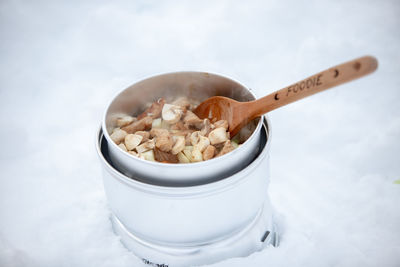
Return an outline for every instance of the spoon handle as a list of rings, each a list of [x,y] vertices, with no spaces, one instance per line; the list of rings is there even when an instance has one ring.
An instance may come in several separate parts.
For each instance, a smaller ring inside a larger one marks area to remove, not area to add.
[[[353,60],[330,68],[282,89],[268,95],[256,101],[251,101],[252,105],[248,105],[252,110],[252,118],[254,118],[280,107],[325,90],[361,77],[371,73],[376,70],[378,64],[376,59],[371,56],[365,56]]]

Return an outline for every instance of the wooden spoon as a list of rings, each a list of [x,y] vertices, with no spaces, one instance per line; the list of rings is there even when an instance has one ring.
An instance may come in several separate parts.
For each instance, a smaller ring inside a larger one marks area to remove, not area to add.
[[[214,118],[227,120],[229,125],[229,131],[232,136],[236,135],[242,127],[255,118],[275,109],[309,96],[360,77],[364,76],[376,70],[378,64],[376,58],[369,56],[365,56],[336,66],[316,74],[287,87],[270,94],[258,100],[247,102],[239,102],[229,98],[220,96],[215,96],[208,99],[201,103],[193,112],[202,119],[207,118],[211,119]]]

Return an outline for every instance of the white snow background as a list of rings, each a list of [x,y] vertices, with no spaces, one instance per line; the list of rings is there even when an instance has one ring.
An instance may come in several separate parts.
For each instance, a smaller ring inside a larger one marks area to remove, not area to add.
[[[7,0],[0,3],[0,266],[139,266],[141,262],[121,245],[111,228],[107,203],[102,184],[100,163],[95,152],[94,141],[106,105],[117,92],[146,77],[165,72],[185,70],[207,71],[231,77],[252,88],[260,97],[331,66],[368,54],[376,56],[379,62],[378,70],[374,74],[289,105],[270,113],[273,134],[271,154],[271,180],[269,194],[284,223],[281,244],[243,258],[231,259],[211,265],[216,267],[237,266],[400,266],[400,185],[395,182],[400,179],[400,1],[392,1],[105,1],[33,1]]]

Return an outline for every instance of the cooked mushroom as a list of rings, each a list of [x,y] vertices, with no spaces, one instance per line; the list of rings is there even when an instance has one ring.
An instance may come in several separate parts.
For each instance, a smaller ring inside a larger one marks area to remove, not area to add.
[[[216,128],[208,119],[204,119],[203,122],[203,127],[201,129],[200,134],[204,136],[208,136],[208,135],[212,129]]]
[[[127,134],[125,138],[125,145],[128,151],[132,150],[138,146],[141,142],[143,138],[143,136],[136,134]]]
[[[183,154],[190,160],[192,156],[192,154],[193,146],[185,146],[185,148],[183,150]]]
[[[224,142],[229,139],[228,137],[228,133],[227,133],[225,128],[221,127],[220,127],[211,131],[208,136],[209,140],[212,145],[217,144]]]
[[[156,118],[158,119],[153,119],[152,125],[152,129],[157,128],[161,128],[162,126],[162,119],[160,118]]]
[[[191,150],[191,154],[190,161],[193,162],[198,162],[203,161],[202,152],[197,149],[193,148],[192,152]]]
[[[153,139],[152,139],[136,147],[136,151],[139,153],[142,153],[146,151],[154,149],[155,145],[155,143]]]
[[[123,141],[124,139],[127,134],[127,132],[123,130],[122,130],[119,128],[115,128],[110,136],[111,138],[117,145],[121,143],[122,139]]]
[[[193,146],[197,144],[199,142],[200,138],[200,132],[198,131],[196,131],[192,133],[190,137],[191,143]]]
[[[163,106],[162,113],[162,119],[168,123],[171,124],[173,124],[179,121],[183,113],[183,108],[176,105],[166,104]]]
[[[210,145],[210,142],[208,138],[201,135],[199,135],[199,141],[195,144],[194,145],[194,149],[198,149],[201,153],[202,152]]]
[[[138,156],[138,153],[134,151],[128,151],[128,153],[134,156]]]
[[[118,127],[122,127],[128,125],[134,121],[138,120],[137,119],[137,118],[127,115],[126,115],[124,116],[123,116],[119,118],[118,118],[116,122]]]
[[[141,135],[143,138],[141,142],[143,143],[148,141],[150,136],[150,133],[147,131],[138,131],[134,133],[137,135]]]
[[[177,154],[178,159],[180,163],[190,163],[190,161],[184,153],[180,152]]]
[[[218,120],[220,121],[215,121],[217,122],[213,123],[216,129],[217,128],[222,127],[226,129],[227,131],[228,127],[228,121],[226,120]]]
[[[141,153],[139,153],[139,158],[140,158],[151,161],[155,161],[154,151],[153,150],[149,150]]]
[[[118,145],[123,151],[127,151],[127,149],[123,143],[121,143]]]
[[[188,132],[185,136],[185,145],[187,146],[191,146],[191,134],[193,133]]]
[[[182,151],[185,147],[185,137],[183,136],[173,136],[173,141],[175,142],[173,147],[171,151],[171,153],[175,155]]]

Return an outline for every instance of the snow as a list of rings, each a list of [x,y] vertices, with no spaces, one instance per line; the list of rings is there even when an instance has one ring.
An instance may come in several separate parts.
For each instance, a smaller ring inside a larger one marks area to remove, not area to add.
[[[279,248],[270,247],[245,258],[230,259],[211,265],[216,267],[233,266],[400,266],[400,185],[394,182],[400,178],[399,154],[400,150],[400,77],[399,52],[400,3],[396,1],[196,1],[91,1],[73,2],[7,0],[0,2],[0,124],[0,266],[138,266],[141,262],[122,246],[112,231],[107,204],[102,185],[100,165],[94,147],[94,139],[106,105],[113,95],[140,79],[160,73],[183,70],[198,70],[223,74],[251,87],[260,97],[328,67],[367,54],[375,55],[379,61],[377,73],[271,112],[272,132],[270,197],[282,222],[283,235]]]

